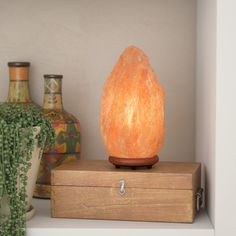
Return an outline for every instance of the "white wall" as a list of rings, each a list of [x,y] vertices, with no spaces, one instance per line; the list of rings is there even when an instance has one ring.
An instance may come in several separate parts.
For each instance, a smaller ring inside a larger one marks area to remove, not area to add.
[[[14,60],[24,60],[32,62],[31,73],[31,89],[33,100],[42,105],[43,97],[43,73],[60,73],[64,74],[63,90],[65,107],[79,118],[82,128],[82,158],[93,159],[106,158],[99,132],[99,111],[103,84],[125,47],[133,44],[143,49],[149,56],[154,69],[157,73],[160,81],[166,91],[166,136],[165,145],[161,153],[161,160],[189,161],[194,160],[194,153],[195,93],[194,85],[195,75],[195,12],[196,8],[194,0],[98,0],[42,0],[38,1],[26,0],[0,0],[0,100],[4,101],[7,95],[8,79],[8,70],[5,63]]]
[[[216,0],[198,0],[197,13],[197,66],[196,89],[197,90],[196,97],[196,160],[202,163],[202,174],[203,186],[205,187],[206,197],[206,204],[209,215],[213,223],[215,222],[215,148],[215,137],[216,113],[215,109],[216,105]]]
[[[228,235],[231,236],[236,235],[236,219],[235,215],[236,209],[236,202],[235,198],[236,194],[236,119],[236,111],[235,107],[236,97],[236,62],[235,58],[236,52],[236,13],[235,15],[236,3],[234,0],[218,0],[217,11],[217,72],[216,95],[216,177],[215,181],[216,185],[216,193],[215,216],[216,236]]]
[[[236,2],[233,0],[198,0],[197,55],[197,110],[196,131],[197,135],[196,144],[196,159],[204,163],[204,167],[206,175],[207,206],[210,217],[215,227],[215,235],[220,236],[227,235],[231,236],[236,235],[235,219],[236,205],[235,197],[236,195],[236,160],[235,156],[236,136],[236,112],[235,108],[236,94],[236,62],[235,58],[236,52],[236,14],[235,16]]]

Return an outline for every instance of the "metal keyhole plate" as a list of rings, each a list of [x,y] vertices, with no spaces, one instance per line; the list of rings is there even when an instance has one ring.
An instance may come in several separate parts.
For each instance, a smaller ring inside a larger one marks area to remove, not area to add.
[[[125,193],[125,180],[121,180],[119,181],[120,185],[120,190],[119,191],[120,195],[124,195]]]

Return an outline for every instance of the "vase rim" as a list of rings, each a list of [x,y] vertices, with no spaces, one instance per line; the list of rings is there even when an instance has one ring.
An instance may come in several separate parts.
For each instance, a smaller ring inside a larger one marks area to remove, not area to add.
[[[51,78],[58,79],[62,79],[63,77],[63,75],[57,74],[45,74],[44,77],[46,79]]]
[[[13,62],[8,62],[8,66],[11,67],[29,67],[30,66],[30,62],[26,62],[12,61]]]

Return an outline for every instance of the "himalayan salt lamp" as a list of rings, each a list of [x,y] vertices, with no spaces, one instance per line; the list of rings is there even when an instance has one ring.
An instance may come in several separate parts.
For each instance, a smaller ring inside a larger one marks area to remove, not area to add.
[[[131,45],[123,52],[105,84],[103,93],[100,118],[100,129],[104,144],[109,156],[109,161],[117,167],[124,166],[132,166],[130,167],[145,166],[150,167],[159,160],[157,153],[163,145],[164,127],[164,92],[159,83],[146,55],[139,49]]]

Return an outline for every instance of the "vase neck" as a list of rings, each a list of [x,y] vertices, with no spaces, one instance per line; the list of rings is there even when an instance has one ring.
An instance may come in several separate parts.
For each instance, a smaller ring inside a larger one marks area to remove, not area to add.
[[[31,102],[30,94],[29,89],[29,69],[30,63],[26,62],[10,62],[9,64],[8,62],[9,68],[9,84],[8,97],[7,101],[9,102],[13,102],[26,103]]]
[[[43,108],[46,109],[59,110],[63,110],[62,95],[62,75],[44,75],[44,103]]]

